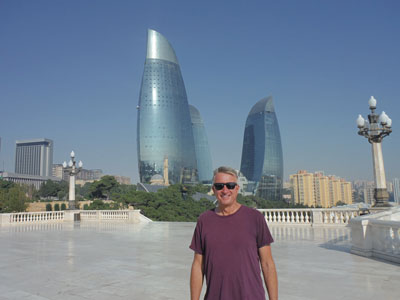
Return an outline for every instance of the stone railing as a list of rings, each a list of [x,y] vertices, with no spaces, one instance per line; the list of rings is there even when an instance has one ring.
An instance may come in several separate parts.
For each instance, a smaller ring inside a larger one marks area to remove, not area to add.
[[[0,214],[0,225],[12,224],[31,223],[41,223],[56,222],[60,222],[64,221],[65,217],[64,211],[57,211],[55,212],[30,212],[14,213]]]
[[[400,263],[400,208],[393,209],[371,215],[355,218],[350,221],[352,244],[351,252],[360,255],[368,257],[376,257],[390,261]]]
[[[258,209],[265,217],[268,224],[293,225],[305,225],[312,226],[347,225],[349,222],[349,220],[359,215],[358,209]]]
[[[34,212],[14,213],[0,214],[0,226],[4,226],[14,224],[50,223],[57,222],[89,221],[104,221],[108,220],[117,221],[124,221],[130,223],[144,223],[151,222],[151,220],[141,214],[139,210],[72,210],[68,211],[46,212]]]
[[[132,212],[131,214],[135,214],[135,210],[132,211],[126,210],[92,210],[86,211],[80,211],[80,220],[84,221],[85,220],[123,220],[121,221],[129,220],[130,215],[130,212]]]

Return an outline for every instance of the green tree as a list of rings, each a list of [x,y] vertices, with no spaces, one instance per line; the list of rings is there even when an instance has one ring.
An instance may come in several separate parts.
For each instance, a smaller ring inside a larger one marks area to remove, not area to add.
[[[66,210],[66,208],[67,208],[65,203],[62,203],[61,206],[61,210]]]
[[[56,197],[61,196],[65,196],[68,190],[68,184],[66,181],[62,181],[58,182],[50,180],[47,180],[46,182],[42,184],[39,190],[39,193],[40,197],[45,198]]]
[[[79,185],[76,186],[76,194],[81,196],[85,199],[90,198],[90,186],[93,184],[89,182],[86,182],[83,186]]]
[[[119,184],[113,176],[107,175],[105,176],[104,176],[98,181],[93,182],[89,187],[90,197],[94,199],[110,199],[110,195],[119,185]]]
[[[54,211],[60,211],[60,206],[57,202],[54,206]]]
[[[84,205],[85,209],[94,210],[115,210],[119,208],[119,204],[114,202],[115,203],[107,203],[101,200],[94,200],[91,204],[87,206],[87,204]]]
[[[14,186],[16,186],[16,184],[10,181],[5,181],[7,180],[0,179],[0,190],[7,190]]]
[[[46,211],[52,211],[52,205],[49,203],[47,203],[46,206]]]
[[[2,213],[23,212],[26,210],[27,206],[26,202],[28,200],[25,194],[19,186],[15,185],[14,185],[6,189],[1,189],[0,198],[0,210]]]

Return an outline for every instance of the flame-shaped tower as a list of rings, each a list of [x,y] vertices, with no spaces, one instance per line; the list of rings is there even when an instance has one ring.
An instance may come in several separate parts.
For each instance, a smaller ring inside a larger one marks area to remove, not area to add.
[[[170,184],[179,183],[193,183],[198,181],[194,140],[186,92],[179,64],[174,50],[166,38],[156,31],[148,29],[147,53],[142,80],[138,109],[137,139],[140,182],[147,183],[154,174],[163,174],[164,157],[168,156],[168,176]]]
[[[248,185],[255,187],[254,193],[259,196],[268,200],[282,200],[283,170],[283,161],[282,148],[278,121],[276,116],[272,97],[270,96],[259,101],[253,106],[247,118],[245,128],[242,155],[241,166],[240,170],[247,180],[254,183],[254,185]]]

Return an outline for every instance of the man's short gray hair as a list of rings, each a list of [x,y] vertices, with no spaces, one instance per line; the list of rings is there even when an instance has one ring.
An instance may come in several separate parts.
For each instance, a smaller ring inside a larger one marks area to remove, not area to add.
[[[221,166],[214,170],[213,182],[214,181],[215,175],[218,173],[223,173],[228,174],[233,176],[237,179],[238,179],[238,175],[236,170],[230,167],[226,166]]]

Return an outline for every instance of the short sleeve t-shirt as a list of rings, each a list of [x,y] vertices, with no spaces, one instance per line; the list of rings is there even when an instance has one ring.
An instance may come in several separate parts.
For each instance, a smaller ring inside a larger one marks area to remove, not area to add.
[[[234,214],[226,216],[217,215],[213,209],[200,214],[193,236],[190,248],[196,252],[204,256],[204,272],[206,277],[207,291],[205,297],[208,300],[221,299],[232,300],[265,300],[265,293],[261,276],[261,271],[259,262],[258,249],[273,242],[273,240],[264,217],[259,211],[242,205]]]

